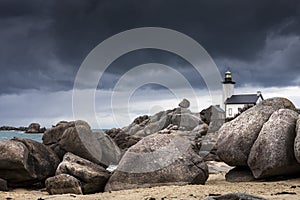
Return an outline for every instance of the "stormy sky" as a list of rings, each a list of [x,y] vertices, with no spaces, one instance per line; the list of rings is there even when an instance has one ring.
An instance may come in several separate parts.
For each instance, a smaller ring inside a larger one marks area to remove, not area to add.
[[[24,1],[16,0],[1,0],[0,5],[0,110],[0,125],[26,125],[34,120],[48,126],[62,119],[72,120],[72,90],[77,72],[81,64],[90,51],[101,42],[114,35],[127,30],[142,27],[161,27],[175,30],[187,35],[202,45],[213,59],[222,75],[227,70],[232,70],[238,92],[255,92],[260,89],[267,96],[279,96],[284,94],[292,99],[296,105],[300,107],[299,87],[300,77],[300,2],[296,0],[257,0],[251,1],[229,0],[223,1],[217,0],[201,1],[197,0],[185,1],[163,0],[140,1],[136,0],[55,0],[51,1],[29,0]],[[108,95],[104,92],[110,92],[120,77],[134,66],[149,63],[160,63],[173,67],[189,79],[191,85],[199,91],[206,89],[201,77],[196,76],[191,66],[184,59],[170,53],[159,50],[148,49],[135,51],[122,56],[110,66],[103,80],[104,84],[97,88],[103,92],[97,97],[99,110],[102,120],[109,118],[108,103],[100,100]],[[136,110],[135,115],[144,112],[143,105],[160,100],[161,104],[169,105],[178,101],[173,101],[161,87],[153,85],[140,90],[135,106]],[[113,126],[111,121],[104,123],[106,127]],[[153,93],[150,99],[145,93],[149,95]],[[163,96],[158,97],[158,93]]]

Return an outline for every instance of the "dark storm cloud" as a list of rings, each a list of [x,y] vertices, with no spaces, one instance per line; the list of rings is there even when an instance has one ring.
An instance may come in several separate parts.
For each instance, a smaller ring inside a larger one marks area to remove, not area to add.
[[[219,1],[215,0],[205,1],[176,1],[170,0],[162,1],[114,0],[85,0],[47,1],[29,0],[25,1],[9,0],[2,0],[0,4],[0,66],[1,70],[0,79],[0,93],[17,93],[26,89],[32,89],[46,91],[58,91],[71,89],[77,71],[85,56],[99,43],[114,34],[133,28],[151,26],[164,27],[174,29],[190,36],[203,45],[210,54],[217,62],[219,68],[223,72],[229,67],[236,73],[238,81],[247,84],[253,83],[264,86],[279,86],[295,84],[300,73],[299,61],[300,7],[297,0],[289,0],[243,1],[235,0]],[[142,64],[142,62],[155,61],[172,65],[178,68],[189,67],[186,63],[175,56],[167,54],[159,55],[150,51],[132,53],[126,58],[122,58],[111,67],[112,81],[107,80],[108,83],[114,82],[120,74],[136,64]],[[192,75],[193,71],[185,70],[186,75]],[[276,76],[280,74],[281,82]],[[198,77],[193,77],[194,82]]]

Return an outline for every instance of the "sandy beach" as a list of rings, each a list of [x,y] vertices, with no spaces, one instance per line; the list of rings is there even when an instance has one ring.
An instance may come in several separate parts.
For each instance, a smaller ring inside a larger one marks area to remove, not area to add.
[[[86,195],[76,195],[72,194],[56,195],[49,195],[44,189],[40,190],[16,189],[5,192],[0,192],[0,199],[32,200],[45,199],[57,200],[70,199],[109,200],[122,200],[126,199],[131,200],[139,199],[144,200],[158,200],[185,199],[189,200],[193,199],[202,199],[210,195],[230,193],[233,192],[239,192],[253,194],[262,196],[268,199],[291,199],[295,200],[300,199],[300,178],[281,181],[261,182],[250,182],[230,183],[225,181],[225,173],[220,174],[216,174],[210,175],[206,185],[169,186],[157,187],[150,188],[127,190],[101,193]],[[290,193],[288,194],[281,194],[283,193]]]

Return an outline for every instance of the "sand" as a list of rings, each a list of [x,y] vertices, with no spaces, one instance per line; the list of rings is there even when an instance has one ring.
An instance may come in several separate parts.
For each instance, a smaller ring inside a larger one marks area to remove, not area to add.
[[[59,200],[69,199],[76,200],[86,199],[91,200],[124,200],[128,199],[133,200],[137,199],[146,200],[159,200],[163,199],[166,200],[185,199],[189,200],[202,199],[211,194],[223,194],[233,192],[249,193],[265,197],[269,199],[278,199],[282,200],[285,199],[300,200],[300,178],[281,181],[263,182],[252,182],[230,183],[225,181],[225,172],[220,174],[212,174],[205,185],[170,186],[156,187],[151,188],[117,191],[93,194],[89,195],[75,195],[71,194],[57,195],[48,195],[45,189],[41,190],[15,189],[8,192],[0,192],[0,199],[9,199],[36,200],[40,199]],[[294,194],[276,194],[281,192],[296,193]]]

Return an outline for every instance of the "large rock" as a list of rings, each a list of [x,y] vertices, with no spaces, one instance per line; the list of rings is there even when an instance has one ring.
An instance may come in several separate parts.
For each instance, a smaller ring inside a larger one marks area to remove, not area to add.
[[[57,156],[51,149],[40,143],[29,139],[15,138],[11,140],[0,140],[0,177],[6,180],[9,186],[15,187],[20,186],[28,186],[32,184],[43,182],[47,177],[54,175],[56,168],[59,164],[59,160]]]
[[[74,177],[67,174],[61,174],[53,177],[48,178],[45,182],[47,192],[51,195],[58,194],[65,194],[69,193],[76,194],[83,194],[82,192],[81,185],[80,181]]]
[[[0,178],[0,191],[7,191],[8,189],[7,185],[7,181],[3,179]]]
[[[192,112],[184,106],[164,111],[161,111],[151,116],[145,115],[136,118],[132,123],[127,126],[120,129],[112,129],[105,132],[111,137],[122,150],[122,152],[126,152],[127,149],[136,143],[143,138],[158,132],[170,133],[172,130],[176,130],[177,135],[181,135],[193,141],[195,145],[196,149],[200,150],[202,143],[202,137],[207,134],[208,129],[208,125],[201,120],[200,113],[194,113]],[[180,103],[182,104],[186,104],[186,100]]]
[[[98,136],[98,140],[95,133],[93,133],[89,125],[85,121],[78,120],[78,121],[66,123],[59,123],[58,125],[47,131],[45,133],[43,137],[43,143],[49,146],[56,152],[61,160],[66,152],[70,152],[97,164],[99,164],[105,167],[117,163],[120,156],[120,152],[112,140],[110,140],[106,137],[107,138]]]
[[[180,128],[179,129],[190,131],[194,129],[196,127],[201,124],[204,124],[199,115],[199,117],[198,117],[194,115],[189,113],[184,113],[180,114],[176,114],[172,115],[171,122],[171,124],[176,125]]]
[[[92,132],[92,131],[85,126],[77,126],[75,127],[71,127],[65,130],[60,140],[58,141],[58,145],[63,151],[67,152],[71,152],[81,157],[89,160],[95,163],[104,165],[108,166],[108,164],[104,164],[102,161],[102,148],[99,143],[96,137]]]
[[[105,188],[106,191],[127,189],[156,186],[169,185],[200,184],[204,184],[208,177],[208,169],[202,158],[194,151],[190,142],[190,141],[182,137],[171,134],[163,134],[158,133],[151,135],[144,138],[135,145],[129,148],[121,160],[117,168],[109,180]]]
[[[295,109],[295,106],[288,100],[284,98],[271,98],[263,101],[257,105],[249,109],[244,112],[238,117],[231,121],[223,125],[219,131],[219,136],[217,144],[217,154],[220,158],[222,160],[228,164],[234,166],[247,166],[247,162],[250,151],[252,146],[257,138],[259,133],[265,122],[267,122],[272,113],[281,108]]]
[[[149,116],[147,115],[142,115],[144,116],[140,116],[134,119],[133,123],[138,124],[142,126],[148,122],[149,120]]]
[[[66,153],[64,157],[63,162],[60,163],[56,171],[56,175],[63,174],[68,174],[74,177],[80,181],[81,183],[82,193],[86,194],[91,193],[100,192],[104,191],[105,184],[106,184],[110,176],[110,172],[106,171],[102,166],[95,164],[85,159],[79,157],[71,153]]]
[[[191,131],[183,131],[174,129],[173,127],[177,127],[177,125],[174,125],[169,127],[159,132],[164,133],[171,133],[177,136],[180,136],[190,141],[197,153],[200,151],[202,144],[202,136],[206,135],[208,129],[208,125],[206,124],[201,124],[196,127]]]
[[[260,132],[258,137],[251,149],[250,156],[249,154],[248,164],[255,178],[266,178],[274,176],[285,175],[292,174],[300,172],[300,164],[297,164],[296,160],[294,156],[294,143],[295,137],[296,121],[298,118],[298,113],[294,111],[287,109],[280,109],[272,114],[269,120],[264,125]]]
[[[275,110],[284,109],[284,108],[289,109],[294,111],[298,111],[297,110],[294,104],[289,100],[285,98],[279,97],[273,97],[275,98],[270,98],[260,102],[258,105],[266,106],[270,106],[274,108]]]
[[[50,129],[44,132],[42,139],[44,144],[48,146],[56,152],[56,153],[61,160],[66,152],[65,150],[61,149],[58,143],[60,140],[65,130],[71,127],[75,127],[76,125],[80,126],[79,125],[87,126],[85,127],[90,128],[90,126],[85,122],[81,120],[77,120],[77,121],[68,122],[62,121],[58,123]]]
[[[181,135],[193,141],[195,145],[194,145],[198,151],[201,147],[202,141],[202,136],[206,135],[208,129],[208,125],[203,122],[200,117],[200,113],[192,113],[189,109],[181,107],[177,107],[177,108],[169,110],[159,112],[151,116],[145,115],[138,117],[129,125],[121,129],[117,129],[115,128],[104,132],[112,138],[123,152],[143,138],[158,132],[170,133],[172,130],[176,130],[177,135]]]
[[[102,149],[102,158],[101,162],[106,164],[107,165],[116,165],[118,164],[120,159],[121,159],[121,151],[120,149],[112,139],[106,134],[102,132],[98,132],[100,133],[95,133],[97,139]]]
[[[299,115],[296,126],[296,136],[294,145],[294,149],[295,157],[299,164],[300,162],[300,115]]]
[[[121,149],[125,151],[130,147],[137,143],[141,138],[136,136],[132,136],[128,134],[125,133],[122,129],[118,128],[114,128],[106,131],[104,132],[111,137],[118,146]]]
[[[209,128],[213,131],[217,131],[224,123],[225,119],[225,111],[222,109],[221,109],[219,105],[213,105],[207,108],[202,110],[200,113],[201,120],[207,124],[208,124],[213,127]],[[210,123],[213,122],[213,124]]]
[[[167,127],[171,122],[172,114],[171,116],[170,111],[164,111],[156,114],[144,123],[140,124],[137,124],[134,122],[127,127],[123,128],[124,132],[129,135],[142,138],[155,133]]]
[[[232,169],[227,173],[226,173],[225,177],[226,181],[231,182],[246,182],[255,181],[255,179],[253,175],[252,174],[251,170],[247,167],[236,167]]]
[[[27,129],[24,131],[27,133],[43,133],[47,130],[46,129],[45,127],[41,128],[39,123],[31,123]]]
[[[80,120],[76,120],[78,121],[65,122],[67,121],[62,121],[58,123],[50,129],[46,131],[43,135],[42,140],[43,140],[43,144],[50,146],[56,144],[60,139],[65,130],[71,127],[80,126],[85,126],[88,128],[90,128],[89,124],[87,122]]]
[[[184,98],[178,105],[179,107],[184,108],[188,108],[190,106],[190,102],[186,99]]]
[[[195,127],[204,123],[201,119],[200,113],[195,113],[191,112],[188,108],[189,104],[188,100],[184,99],[183,101],[179,103],[179,107],[170,110],[162,111],[157,113],[152,116],[148,116],[146,115],[138,117],[129,125],[121,129],[127,134],[133,136],[133,135],[141,138],[153,134],[166,128],[170,125],[177,125],[180,130],[190,131],[194,129]]]

